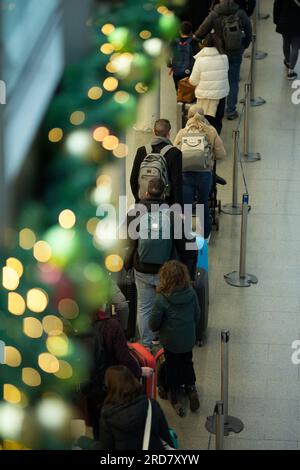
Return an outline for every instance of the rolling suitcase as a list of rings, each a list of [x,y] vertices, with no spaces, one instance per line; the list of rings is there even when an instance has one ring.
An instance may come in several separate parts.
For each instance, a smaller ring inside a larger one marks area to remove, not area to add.
[[[156,399],[156,361],[154,357],[142,344],[138,343],[129,343],[128,345],[132,355],[137,361],[141,367],[149,367],[153,370],[153,374],[149,377],[144,377],[142,378],[144,390],[148,397],[151,398]]]
[[[195,291],[196,291],[199,303],[201,314],[200,320],[197,328],[196,335],[196,342],[199,347],[203,346],[205,338],[206,331],[208,326],[209,302],[209,287],[208,274],[205,269],[198,269],[196,275],[194,286]]]
[[[209,269],[208,254],[208,245],[206,241],[203,237],[197,235],[196,239],[198,248],[198,252],[197,269],[204,269],[207,273]]]
[[[134,279],[134,275],[133,271],[126,272],[125,270],[122,270],[120,274],[118,285],[120,289],[124,295],[127,301],[129,306],[129,310],[128,327],[126,332],[126,336],[127,340],[131,341],[136,339],[136,334],[137,312],[137,292],[135,283]]]

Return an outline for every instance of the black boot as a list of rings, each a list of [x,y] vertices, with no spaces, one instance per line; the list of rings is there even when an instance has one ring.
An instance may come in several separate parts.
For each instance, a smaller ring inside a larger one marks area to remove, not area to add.
[[[170,395],[170,400],[171,404],[175,410],[177,414],[181,417],[184,417],[185,415],[185,410],[183,404],[179,398],[179,394],[177,393],[171,392]]]
[[[199,396],[197,391],[196,386],[188,386],[187,388],[187,392],[190,403],[190,408],[192,412],[193,412],[197,411],[200,407],[200,403]]]

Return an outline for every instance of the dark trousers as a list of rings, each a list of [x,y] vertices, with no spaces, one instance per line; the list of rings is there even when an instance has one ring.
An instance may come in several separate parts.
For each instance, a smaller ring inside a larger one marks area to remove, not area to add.
[[[216,115],[215,117],[207,115],[205,117],[208,121],[217,131],[219,135],[220,135],[222,131],[223,123],[222,123],[225,112],[226,100],[226,98],[222,98],[219,102],[217,109]]]
[[[242,52],[241,54],[230,56],[228,57],[229,63],[229,76],[228,74],[230,88],[230,92],[227,98],[227,114],[229,115],[235,113],[238,99],[239,87],[240,76],[240,72],[243,56]]]
[[[300,42],[300,34],[299,36],[287,35],[283,35],[283,50],[285,59],[288,64],[290,64],[290,69],[294,69],[297,63],[298,58],[299,54]]]
[[[173,353],[165,349],[165,355],[167,375],[167,379],[171,394],[177,392],[181,385],[190,386],[194,386],[196,382],[196,378],[193,363],[193,352],[191,351],[186,353],[178,354]]]

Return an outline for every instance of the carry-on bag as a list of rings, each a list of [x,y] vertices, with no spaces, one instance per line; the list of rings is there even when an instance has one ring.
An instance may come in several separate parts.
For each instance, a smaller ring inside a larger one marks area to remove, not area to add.
[[[196,275],[194,286],[195,291],[196,291],[200,308],[201,314],[199,323],[197,327],[196,336],[196,341],[198,346],[203,346],[205,340],[205,336],[208,325],[209,305],[209,285],[208,274],[205,269],[198,269]]]
[[[149,367],[153,370],[153,374],[149,377],[143,377],[143,384],[144,390],[148,397],[151,398],[156,399],[156,362],[154,357],[142,344],[138,343],[129,343],[128,345],[132,355],[137,361],[141,367]]]
[[[203,269],[208,272],[209,268],[208,251],[208,245],[206,241],[203,237],[197,235],[196,240],[198,248],[198,250],[197,269]]]
[[[136,339],[136,334],[137,312],[137,292],[134,277],[133,271],[127,271],[123,270],[120,274],[118,285],[125,297],[129,307],[129,311],[128,326],[126,333],[126,337],[129,341]]]

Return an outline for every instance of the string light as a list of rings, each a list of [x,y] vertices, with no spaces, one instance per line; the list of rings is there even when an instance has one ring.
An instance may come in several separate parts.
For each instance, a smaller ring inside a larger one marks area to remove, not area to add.
[[[58,306],[58,310],[59,312],[64,318],[69,320],[74,319],[79,316],[79,308],[77,304],[74,300],[70,299],[63,299],[59,302]]]
[[[47,315],[49,316],[44,317],[42,323],[44,330],[49,336],[56,336],[60,335],[63,331],[63,324],[61,320],[56,316],[52,315]]]
[[[22,371],[22,381],[27,385],[31,387],[36,387],[40,386],[41,382],[41,377],[39,373],[39,372],[32,368],[23,368]]]
[[[75,125],[77,126],[82,124],[85,120],[85,113],[80,111],[76,111],[71,114],[70,119],[71,124]]]
[[[114,96],[114,100],[120,104],[124,104],[128,102],[130,98],[130,97],[129,93],[122,91],[117,91]]]
[[[27,306],[32,312],[39,313],[43,312],[46,308],[48,304],[48,297],[46,293],[43,290],[35,288],[28,291],[27,296]]]
[[[146,40],[150,38],[152,34],[151,32],[147,30],[144,30],[140,32],[139,36],[144,40]]]
[[[21,229],[19,236],[19,243],[20,247],[26,250],[28,250],[32,249],[36,241],[36,239],[35,235],[33,231],[27,228],[26,228],[22,230]]]
[[[43,353],[38,356],[38,363],[40,368],[45,372],[50,374],[54,374],[58,372],[59,368],[59,362],[57,358],[51,354],[49,353]]]
[[[103,90],[99,87],[97,86],[93,86],[95,87],[91,87],[88,92],[88,97],[92,100],[97,100],[101,98],[103,94]]]
[[[114,77],[109,77],[105,79],[103,83],[103,86],[105,90],[111,92],[115,91],[118,87],[118,80]]]
[[[126,144],[120,143],[116,149],[114,150],[113,151],[114,156],[118,158],[125,158],[128,154],[128,146]]]
[[[7,438],[14,438],[18,436],[21,432],[23,424],[24,416],[24,411],[19,407],[13,406],[7,403],[2,402],[0,405],[0,432],[1,436],[5,436]]]
[[[106,43],[101,46],[100,50],[103,54],[108,55],[112,54],[114,51],[115,50],[113,45],[109,43]]]
[[[16,271],[13,269],[9,267],[5,266],[2,270],[2,284],[4,288],[11,291],[16,289],[19,285],[19,277]]]
[[[60,128],[54,128],[50,130],[48,136],[49,141],[53,143],[57,143],[61,141],[63,138],[63,130]]]
[[[47,242],[43,241],[39,241],[34,245],[33,250],[33,254],[36,260],[42,263],[45,263],[49,261],[51,257],[52,253],[51,247],[50,246]]]
[[[23,298],[20,294],[14,292],[10,292],[8,295],[8,310],[11,314],[19,316],[24,314],[26,308],[26,304],[24,299]]]
[[[18,259],[14,258],[10,258],[6,260],[6,266],[12,269],[16,272],[19,277],[19,278],[23,275],[24,269],[22,264]]]
[[[143,94],[147,92],[148,91],[148,87],[140,82],[136,84],[135,89],[138,93]]]
[[[143,46],[146,52],[150,55],[156,57],[160,55],[162,50],[162,41],[158,38],[151,38],[153,39],[148,39],[148,40],[144,42]]]
[[[69,345],[68,338],[63,334],[62,334],[58,336],[51,336],[47,339],[46,343],[48,351],[52,354],[56,356],[64,356],[68,353],[68,349]]]
[[[4,400],[12,404],[17,404],[21,402],[21,393],[19,389],[13,385],[11,384],[4,384],[3,391],[3,396]]]
[[[33,317],[28,317],[23,320],[23,331],[25,335],[31,338],[35,339],[40,338],[43,334],[43,328],[41,322],[37,319]]]
[[[59,360],[59,371],[54,374],[54,375],[60,379],[69,379],[71,378],[73,374],[73,370],[71,365],[67,362],[62,360]]]
[[[99,127],[94,130],[93,135],[94,140],[98,142],[103,142],[104,139],[108,136],[109,136],[109,131],[107,128],[103,127]]]
[[[76,223],[76,217],[73,211],[67,209],[63,211],[62,211],[59,216],[59,223],[61,227],[65,229],[69,229],[73,228]]]
[[[104,138],[103,143],[103,147],[107,150],[111,151],[116,149],[118,147],[119,143],[119,139],[115,136],[108,136]]]
[[[11,367],[19,367],[22,361],[22,357],[19,351],[15,348],[10,346],[6,346],[5,349],[5,364]]]
[[[123,268],[124,263],[123,262],[122,258],[118,255],[117,254],[113,254],[106,257],[105,261],[105,265],[108,270],[115,273],[116,272],[120,272]]]
[[[115,26],[112,24],[108,23],[103,26],[101,30],[104,35],[108,36],[114,32],[115,30]]]
[[[98,224],[99,223],[99,219],[95,217],[96,218],[91,218],[87,223],[87,227],[86,225],[87,230],[90,235],[94,235]]]

